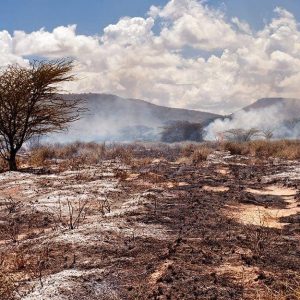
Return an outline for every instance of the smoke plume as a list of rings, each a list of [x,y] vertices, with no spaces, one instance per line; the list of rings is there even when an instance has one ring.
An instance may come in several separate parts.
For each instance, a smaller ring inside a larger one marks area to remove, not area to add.
[[[269,130],[272,131],[274,140],[283,138],[288,139],[295,139],[300,137],[300,119],[296,118],[295,111],[290,111],[290,109],[283,104],[277,104],[269,107],[258,109],[248,110],[241,110],[227,117],[221,119],[217,119],[208,125],[205,129],[205,140],[216,140],[225,132],[232,129],[240,129],[249,130],[253,128],[263,131]]]

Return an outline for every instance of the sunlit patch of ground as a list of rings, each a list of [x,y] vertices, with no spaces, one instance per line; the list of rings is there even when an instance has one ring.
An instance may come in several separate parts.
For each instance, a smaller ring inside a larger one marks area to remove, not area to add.
[[[149,282],[150,285],[155,285],[160,278],[166,273],[167,269],[171,266],[173,262],[168,260],[168,261],[163,262],[161,265],[159,265],[157,269],[150,275]]]
[[[56,274],[50,275],[43,279],[42,283],[37,281],[33,289],[34,290],[22,299],[25,300],[43,300],[47,299],[56,300],[66,300],[70,299],[70,295],[74,295],[74,299],[106,300],[116,300],[121,299],[118,294],[111,285],[102,279],[103,270],[91,271],[85,271],[73,269],[69,270],[65,270]]]
[[[287,223],[281,223],[279,218],[286,217],[300,213],[300,208],[295,197],[297,193],[296,189],[278,186],[271,185],[264,189],[247,189],[246,191],[253,194],[260,195],[278,196],[282,198],[286,204],[286,207],[281,209],[277,208],[268,208],[251,204],[240,204],[236,209],[236,211],[232,211],[233,216],[237,219],[244,224],[277,228],[283,228]]]
[[[219,186],[210,186],[205,185],[202,189],[205,191],[216,192],[225,192],[229,191],[229,187]]]

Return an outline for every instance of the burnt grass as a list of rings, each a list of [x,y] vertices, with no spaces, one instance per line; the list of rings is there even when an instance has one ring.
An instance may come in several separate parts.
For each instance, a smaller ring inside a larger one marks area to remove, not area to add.
[[[173,188],[176,197],[168,199],[160,199],[159,203],[156,208],[148,207],[146,214],[133,214],[129,217],[146,223],[163,224],[169,228],[177,237],[172,243],[153,245],[146,250],[153,253],[153,258],[147,263],[136,258],[135,265],[143,265],[146,274],[167,260],[173,262],[168,268],[166,273],[160,278],[155,286],[150,289],[147,284],[132,282],[132,290],[142,289],[144,299],[254,299],[255,290],[262,286],[266,286],[275,291],[287,289],[283,283],[291,279],[296,279],[300,270],[300,258],[299,239],[291,238],[299,232],[299,220],[297,223],[298,229],[287,226],[284,230],[248,225],[243,226],[222,213],[222,208],[227,205],[231,205],[237,202],[252,202],[253,196],[244,191],[245,187],[252,187],[259,188],[264,186],[260,181],[261,176],[273,173],[277,169],[266,163],[259,166],[241,166],[231,165],[230,169],[233,175],[231,179],[225,178],[216,173],[214,166],[185,167],[171,168],[168,164],[157,167],[157,174],[163,176],[164,180],[175,182],[187,182],[189,186]],[[232,264],[247,267],[251,266],[259,269],[256,276],[257,287],[248,287],[234,278],[234,274],[219,274],[215,271],[220,265]],[[284,207],[284,201],[276,196],[255,196],[255,200],[255,204],[270,207]],[[223,186],[229,187],[229,191],[225,193],[210,192],[201,190],[202,186],[206,185]],[[298,186],[300,182],[288,184]]]
[[[261,291],[270,291],[286,295],[286,299],[298,299],[289,292],[298,288],[300,274],[299,215],[282,218],[281,221],[291,223],[280,229],[249,225],[243,225],[230,216],[230,208],[241,203],[251,204],[264,207],[283,208],[287,205],[282,198],[277,196],[253,195],[246,191],[247,188],[262,189],[271,183],[262,181],[263,177],[285,171],[289,165],[283,162],[275,165],[269,160],[249,160],[241,161],[234,158],[225,165],[229,174],[220,174],[216,169],[224,167],[223,163],[175,164],[167,160],[162,160],[154,164],[136,165],[121,176],[119,197],[146,191],[157,195],[143,205],[143,209],[127,212],[121,217],[129,226],[137,222],[149,225],[163,226],[170,234],[169,240],[139,235],[126,236],[117,233],[103,234],[94,245],[71,245],[52,242],[46,249],[38,250],[30,235],[24,243],[18,245],[14,243],[8,245],[5,249],[11,251],[13,258],[19,253],[21,258],[19,264],[15,269],[19,273],[30,273],[32,278],[36,278],[38,259],[42,254],[47,256],[46,265],[43,266],[43,276],[73,268],[84,270],[101,269],[105,271],[94,278],[82,278],[82,292],[87,300],[90,291],[84,287],[86,281],[109,282],[116,290],[122,299],[256,299]],[[28,221],[26,215],[15,216],[27,223],[39,224],[40,229],[49,228],[51,221],[47,216],[34,216],[33,220]],[[300,181],[283,178],[273,180],[272,184],[278,184],[300,189]],[[217,187],[227,187],[229,191],[223,192],[209,191],[202,188],[207,185]],[[130,172],[139,174],[138,179],[127,181]],[[28,284],[21,281],[16,285],[23,288]],[[230,268],[225,266],[239,267],[240,272]],[[165,183],[171,183],[167,189]]]

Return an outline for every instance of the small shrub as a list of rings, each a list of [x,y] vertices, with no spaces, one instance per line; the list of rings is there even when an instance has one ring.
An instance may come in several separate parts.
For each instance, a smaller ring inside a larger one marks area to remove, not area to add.
[[[276,158],[289,159],[291,160],[300,159],[300,141],[284,140],[273,141],[261,140],[256,140],[254,141],[246,142],[242,143],[236,142],[226,142],[221,145],[221,149],[228,151],[234,155],[250,155],[261,158],[268,158],[272,157]]]
[[[214,150],[206,146],[202,146],[202,147],[197,148],[191,156],[191,157],[193,164],[197,164],[203,161],[207,160],[207,158],[213,151]]]
[[[0,172],[2,172],[6,170],[7,166],[6,165],[6,161],[4,159],[0,158]]]
[[[58,145],[57,146],[55,150],[55,155],[57,158],[64,159],[71,159],[76,157],[79,155],[79,151],[82,145],[80,142],[75,142],[73,143],[67,144],[62,146]]]
[[[30,156],[29,163],[34,166],[44,166],[47,159],[53,159],[55,156],[55,150],[50,146],[43,146],[41,147],[34,148],[31,152]]]
[[[261,134],[260,130],[256,129],[257,128],[252,128],[248,130],[247,130],[240,128],[234,128],[236,129],[231,129],[224,132],[225,136],[226,139],[230,141],[241,142],[246,142],[250,141],[254,138],[259,136]]]
[[[222,146],[223,150],[228,151],[233,155],[245,155],[249,154],[249,150],[246,144],[245,143],[231,142],[225,142]]]
[[[108,149],[106,153],[106,158],[111,159],[118,159],[128,165],[131,165],[133,161],[134,157],[134,153],[133,148],[134,150],[134,145],[114,145]]]

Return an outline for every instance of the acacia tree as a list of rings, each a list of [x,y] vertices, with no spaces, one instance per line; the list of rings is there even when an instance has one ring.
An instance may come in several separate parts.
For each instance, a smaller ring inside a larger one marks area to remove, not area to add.
[[[231,129],[224,132],[226,138],[229,140],[237,142],[246,142],[250,141],[255,137],[259,135],[260,131],[259,129],[253,128],[246,130],[241,128],[237,128],[235,129]]]
[[[71,73],[73,69],[73,62],[63,58],[62,60],[37,62],[32,63],[29,67],[25,67],[18,65],[9,65],[0,72],[0,156],[8,162],[9,169],[13,171],[17,170],[16,155],[24,143],[34,137],[66,129],[70,123],[79,119],[81,108],[81,100],[77,99],[65,99],[60,93],[59,84],[70,81],[75,79]]]
[[[175,121],[170,124],[165,126],[162,128],[161,137],[161,141],[169,143],[185,141],[203,141],[203,125],[200,123],[191,123],[187,121]]]

